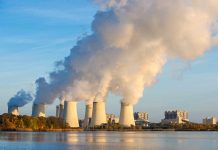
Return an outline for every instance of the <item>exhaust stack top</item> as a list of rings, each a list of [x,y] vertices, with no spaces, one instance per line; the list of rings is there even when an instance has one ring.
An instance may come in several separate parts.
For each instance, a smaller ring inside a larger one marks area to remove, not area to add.
[[[75,128],[79,127],[78,117],[77,112],[77,102],[71,101],[65,101],[64,104],[64,121],[69,124],[70,127],[74,127]]]
[[[93,127],[97,125],[100,125],[104,123],[107,123],[106,118],[105,103],[106,102],[93,102],[93,109],[92,114],[91,127]]]
[[[121,102],[121,109],[120,114],[119,123],[121,126],[130,127],[132,125],[136,126],[135,125],[133,110],[133,106],[132,105]]]

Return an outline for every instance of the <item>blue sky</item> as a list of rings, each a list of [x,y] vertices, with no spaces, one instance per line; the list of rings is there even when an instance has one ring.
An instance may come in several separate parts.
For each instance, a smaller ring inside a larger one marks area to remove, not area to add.
[[[54,66],[54,62],[62,59],[69,54],[69,50],[73,47],[78,39],[90,32],[90,25],[98,8],[88,0],[30,0],[0,0],[0,90],[0,113],[7,112],[7,100],[22,88],[34,92],[35,87],[34,83],[37,78],[41,76],[47,76],[49,72],[53,70]],[[164,111],[174,109],[187,110],[191,120],[200,122],[202,117],[211,116],[218,116],[218,48],[213,48],[203,56],[191,63],[172,60],[165,66],[155,85],[144,90],[144,96],[135,107],[135,111],[145,111],[149,113],[151,121],[158,121],[164,117],[163,114]],[[112,113],[119,114],[119,98],[111,95],[107,99],[107,112]],[[31,114],[31,104],[29,104],[20,109],[21,114]],[[55,106],[58,102],[55,104],[47,107],[47,114],[52,116],[55,112]],[[80,103],[78,109],[81,119],[84,114],[84,103]]]

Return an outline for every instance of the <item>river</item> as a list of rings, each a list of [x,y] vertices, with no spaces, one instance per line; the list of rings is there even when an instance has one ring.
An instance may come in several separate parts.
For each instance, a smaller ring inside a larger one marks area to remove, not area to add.
[[[133,149],[150,150],[218,150],[218,132],[175,132],[171,131],[165,132],[158,132],[154,131],[152,132],[148,131],[144,132],[105,132],[98,132],[0,132],[0,150],[44,150],[57,150],[61,149],[66,150],[117,150],[129,150]]]

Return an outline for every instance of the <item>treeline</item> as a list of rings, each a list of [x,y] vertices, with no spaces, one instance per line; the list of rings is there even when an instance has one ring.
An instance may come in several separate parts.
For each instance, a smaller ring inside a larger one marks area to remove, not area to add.
[[[187,131],[218,131],[218,125],[208,125],[204,124],[190,123],[184,123],[186,124],[182,124],[174,125],[174,128],[178,131],[184,131],[182,130]]]
[[[174,129],[176,131],[218,131],[218,125],[211,125],[196,123],[192,123],[186,122],[188,123],[180,124],[169,124],[155,123],[151,124],[148,128],[147,126],[146,129],[154,129],[152,130],[159,129],[164,129],[162,130],[167,129],[165,130],[170,129]]]
[[[28,129],[40,131],[41,129],[42,131],[48,129],[68,129],[69,127],[69,125],[64,123],[63,119],[55,117],[46,117],[48,118],[42,117],[34,117],[25,115],[21,116],[22,115],[17,116],[9,114],[4,114],[0,115],[0,127],[2,130],[13,129]]]

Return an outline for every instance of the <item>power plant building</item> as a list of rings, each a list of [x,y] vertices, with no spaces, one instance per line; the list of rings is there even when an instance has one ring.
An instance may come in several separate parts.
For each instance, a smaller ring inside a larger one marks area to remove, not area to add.
[[[74,127],[75,128],[79,127],[79,122],[77,112],[77,102],[73,101],[65,101],[64,104],[64,117],[63,117],[65,122],[69,124],[70,127]]]
[[[121,108],[119,122],[120,125],[125,127],[129,127],[133,125],[134,127],[135,125],[133,110],[133,105],[124,103],[125,102],[121,102]]]
[[[90,126],[92,117],[93,105],[94,104],[87,104],[86,106],[85,117],[83,123],[83,127],[86,128]]]
[[[148,117],[148,113],[146,112],[135,112],[134,115],[134,119],[137,120],[141,120],[148,121],[149,120]]]
[[[9,106],[8,109],[8,113],[14,115],[18,116],[19,114],[18,107],[16,106]]]
[[[146,112],[135,112],[134,114],[135,124],[139,126],[148,126],[149,121],[148,118],[148,113]]]
[[[43,104],[35,104],[34,102],[32,109],[32,116],[35,117],[45,117],[45,105]]]
[[[181,124],[186,122],[189,121],[188,118],[188,112],[184,111],[180,111],[176,110],[177,111],[165,111],[165,117],[161,122],[161,123],[168,124]]]
[[[58,119],[59,115],[60,108],[58,104],[56,107],[56,116]]]
[[[210,117],[212,118],[207,117],[203,119],[203,124],[208,125],[216,125],[217,124],[216,121],[216,117]]]
[[[91,123],[91,127],[99,126],[103,124],[106,124],[107,123],[106,116],[105,106],[105,102],[101,101],[103,102],[93,102],[93,107],[92,116]]]
[[[59,107],[59,117],[62,118],[64,117],[64,104],[60,104]]]
[[[118,123],[119,123],[119,117],[115,117],[117,116],[114,114],[106,114],[107,122]]]

